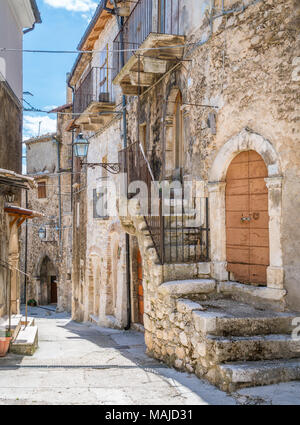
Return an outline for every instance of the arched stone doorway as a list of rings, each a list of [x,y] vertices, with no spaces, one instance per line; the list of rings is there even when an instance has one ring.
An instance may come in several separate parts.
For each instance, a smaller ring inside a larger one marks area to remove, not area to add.
[[[226,244],[226,178],[228,168],[234,158],[242,152],[249,151],[255,151],[263,160],[267,169],[267,176],[264,180],[268,190],[269,239],[269,255],[270,261],[267,270],[266,282],[268,291],[266,293],[267,299],[280,299],[286,291],[283,291],[284,279],[284,273],[282,257],[281,232],[282,208],[282,186],[281,165],[276,151],[271,143],[262,136],[248,129],[244,129],[238,134],[226,142],[218,152],[210,171],[209,178],[210,224],[211,232],[211,249],[212,277],[219,281],[224,281],[228,280]]]
[[[57,304],[57,277],[56,270],[52,262],[48,256],[45,256],[41,263],[40,272],[40,295],[39,304],[44,305],[53,304]]]
[[[267,279],[267,268],[269,265],[269,225],[268,202],[268,191],[265,180],[268,175],[267,168],[261,156],[254,151],[250,150],[238,154],[231,162],[228,168],[226,178],[226,248],[227,270],[230,274],[230,280],[249,284],[266,285]]]

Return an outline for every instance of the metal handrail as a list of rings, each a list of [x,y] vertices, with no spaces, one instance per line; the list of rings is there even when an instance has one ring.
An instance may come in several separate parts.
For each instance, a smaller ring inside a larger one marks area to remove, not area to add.
[[[148,190],[148,213],[144,216],[148,231],[161,264],[169,263],[205,262],[209,262],[209,227],[208,198],[203,198],[204,209],[205,211],[203,223],[193,227],[187,223],[190,218],[185,211],[184,204],[184,195],[182,190],[182,198],[176,201],[181,205],[181,212],[175,211],[172,193],[170,199],[170,207],[167,216],[164,215],[163,206],[163,194],[159,187],[159,183],[155,181],[154,174],[148,159],[145,154],[143,147],[140,142],[136,142],[119,152],[119,162],[124,165],[123,170],[127,175],[127,181],[128,185],[135,180],[141,180],[146,183]],[[151,210],[152,202],[151,183],[158,184],[159,202],[158,215],[155,216]],[[128,199],[130,197],[128,192]]]

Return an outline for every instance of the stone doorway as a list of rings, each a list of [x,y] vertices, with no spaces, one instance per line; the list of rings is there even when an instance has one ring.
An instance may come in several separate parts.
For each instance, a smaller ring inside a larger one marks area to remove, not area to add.
[[[45,256],[41,264],[40,271],[40,294],[38,302],[41,305],[57,304],[57,277],[55,268],[52,262],[48,256]]]
[[[268,191],[265,180],[268,175],[267,168],[262,158],[257,152],[250,150],[239,154],[232,160],[228,168],[226,178],[226,241],[227,269],[230,274],[231,280],[249,284],[266,285],[267,281],[267,268],[269,264],[269,225],[268,202]]]
[[[56,276],[51,276],[51,304],[57,304],[57,287]]]

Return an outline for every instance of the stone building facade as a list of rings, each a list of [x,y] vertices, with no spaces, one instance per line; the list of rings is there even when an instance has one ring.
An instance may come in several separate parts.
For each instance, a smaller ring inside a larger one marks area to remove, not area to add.
[[[149,354],[170,364],[208,379],[222,388],[231,390],[235,387],[276,382],[297,376],[298,360],[290,361],[299,357],[299,343],[290,335],[300,308],[299,292],[298,205],[296,194],[299,183],[297,143],[299,136],[298,98],[299,88],[299,3],[294,1],[228,1],[202,2],[188,11],[185,2],[180,3],[176,32],[166,33],[166,37],[149,35],[136,51],[136,59],[131,58],[119,70],[114,81],[122,87],[124,93],[141,96],[129,98],[127,111],[128,125],[128,143],[140,142],[147,154],[148,168],[156,180],[189,182],[199,189],[193,200],[197,206],[207,197],[209,222],[202,222],[204,227],[209,225],[208,256],[205,260],[179,263],[167,252],[176,249],[176,236],[170,236],[170,248],[167,239],[163,241],[164,262],[161,257],[161,246],[142,214],[120,217],[125,229],[136,237],[142,257],[143,273],[145,339]],[[170,51],[152,53],[161,42],[162,50],[170,46],[183,54],[177,62]],[[125,23],[124,38],[135,30],[134,12]],[[153,6],[152,26],[158,9]],[[184,243],[183,251],[190,248]]]
[[[72,272],[72,219],[71,196],[72,174],[72,135],[64,130],[71,117],[71,105],[67,104],[54,110],[58,115],[57,128],[57,133],[30,139],[25,142],[26,148],[27,174],[35,179],[37,186],[36,190],[30,192],[27,199],[23,199],[24,206],[41,212],[44,216],[36,219],[24,226],[22,235],[23,247],[23,265],[29,276],[27,284],[27,300],[34,299],[40,305],[57,304],[57,310],[71,312]]]
[[[122,111],[119,105],[122,100],[120,89],[112,86],[113,48],[113,39],[119,31],[116,19],[104,9],[104,2],[101,2],[78,48],[82,50],[94,50],[98,53],[79,55],[70,75],[69,84],[74,90],[74,126],[75,139],[80,132],[89,142],[88,156],[83,162],[108,164],[108,168],[81,165],[77,159],[74,195],[73,281],[73,319],[91,321],[99,325],[124,329],[128,323],[128,299],[126,265],[126,248],[125,233],[122,228],[116,211],[112,213],[105,210],[117,176],[111,174],[109,164],[118,163],[118,151],[123,148],[122,129]]]
[[[22,175],[22,122],[23,112],[22,108],[23,86],[22,46],[24,33],[33,28],[35,24],[42,22],[35,0],[24,0],[20,2],[13,0],[0,0],[0,34],[1,46],[10,49],[16,49],[16,51],[0,52],[0,180],[0,313],[1,318],[9,313],[18,314],[20,309],[20,253],[20,226],[26,220],[32,218],[34,211],[22,211],[20,207],[22,191],[29,191],[35,187],[33,180]]]
[[[86,51],[106,48],[106,52],[114,51],[111,65],[115,96],[114,102],[101,91],[83,107],[79,100],[86,83],[94,65],[99,62],[98,55],[80,54],[74,66],[69,81],[75,92],[73,107],[75,132],[83,132],[91,144],[87,162],[116,162],[116,149],[127,148],[118,154],[120,171],[126,171],[125,183],[132,184],[127,193],[119,193],[117,204],[119,219],[103,217],[98,223],[92,216],[95,183],[108,177],[100,169],[77,165],[74,201],[73,288],[73,318],[80,320],[92,320],[108,326],[121,326],[125,303],[130,307],[132,322],[143,323],[148,354],[180,369],[195,373],[228,391],[243,386],[260,385],[299,378],[299,339],[294,333],[300,309],[299,286],[299,237],[297,188],[300,184],[297,144],[299,136],[299,1],[251,0],[155,1],[141,0],[134,4],[119,1],[116,16],[111,16],[104,6],[112,7],[110,2],[101,2],[78,49]],[[142,194],[152,186],[159,195],[155,217],[142,207],[154,195]],[[188,210],[180,185],[184,184],[184,195],[193,191],[189,201],[193,210]],[[115,281],[122,294],[127,284],[127,300],[121,296],[114,297]],[[156,187],[173,184],[168,197]],[[108,79],[108,74],[98,80],[101,88]],[[130,209],[124,210],[121,203],[130,200]],[[122,177],[120,173],[117,187],[120,191]],[[110,62],[100,60],[100,68]]]

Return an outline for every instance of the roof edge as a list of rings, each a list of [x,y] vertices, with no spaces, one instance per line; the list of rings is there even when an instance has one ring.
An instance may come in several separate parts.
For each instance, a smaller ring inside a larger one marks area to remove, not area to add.
[[[37,5],[36,0],[30,0],[31,5],[34,15],[36,23],[42,23],[42,21],[39,9]]]

